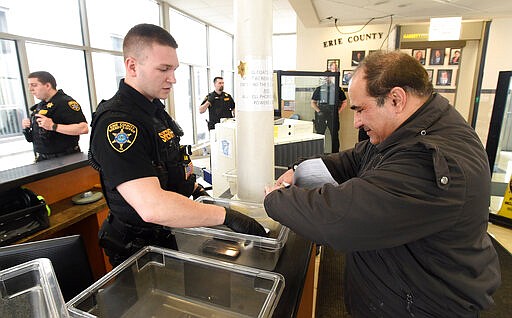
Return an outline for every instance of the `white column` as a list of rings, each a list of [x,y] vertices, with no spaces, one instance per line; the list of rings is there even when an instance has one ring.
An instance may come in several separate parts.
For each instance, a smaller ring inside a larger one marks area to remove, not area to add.
[[[235,41],[236,62],[235,89],[236,96],[237,148],[237,170],[238,198],[245,201],[262,202],[264,195],[264,186],[272,184],[274,180],[273,102],[272,75],[273,70],[272,65],[272,0],[234,0],[234,19],[236,24]]]

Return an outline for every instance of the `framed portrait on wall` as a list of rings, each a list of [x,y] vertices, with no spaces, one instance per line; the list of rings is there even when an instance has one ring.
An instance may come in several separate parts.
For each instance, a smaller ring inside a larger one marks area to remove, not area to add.
[[[452,70],[450,69],[439,69],[437,72],[437,76],[436,85],[445,86],[449,86],[451,85],[452,77]]]
[[[351,66],[358,66],[363,59],[364,59],[365,55],[365,51],[352,51],[352,55]]]
[[[430,54],[430,65],[444,65],[445,55],[445,49],[432,48]]]
[[[433,78],[434,70],[432,69],[426,69],[426,71],[428,75],[429,81],[432,82]]]
[[[353,74],[353,70],[343,70],[342,75],[342,81],[341,79],[342,85],[348,85],[350,80],[351,79]]]
[[[412,55],[416,60],[420,62],[420,64],[425,65],[426,55],[426,49],[413,49],[412,51]]]
[[[327,62],[326,70],[333,72],[337,72],[339,71],[340,59],[328,59]]]
[[[451,48],[450,50],[449,65],[457,65],[460,63],[461,55],[461,49],[459,48]]]

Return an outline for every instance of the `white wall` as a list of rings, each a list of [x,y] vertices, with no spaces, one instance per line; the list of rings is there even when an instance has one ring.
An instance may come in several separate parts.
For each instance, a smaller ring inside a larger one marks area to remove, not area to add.
[[[341,27],[339,31],[352,34],[340,34],[335,27],[307,28],[298,20],[297,25],[297,70],[308,71],[325,71],[327,66],[327,59],[340,59],[340,73],[344,70],[351,70],[356,67],[351,65],[352,51],[360,51],[364,50],[367,56],[369,50],[387,49],[388,47],[386,36],[389,29],[389,25],[369,25],[359,32],[362,26]],[[340,120],[340,150],[351,148],[357,141],[357,131],[353,126],[353,111],[348,107],[341,113]],[[372,39],[366,39],[368,34]],[[332,46],[328,45],[331,40]]]
[[[387,34],[389,25],[385,24],[379,25],[370,25],[354,35],[383,32],[383,38],[378,40],[359,41],[350,43],[348,38],[354,34],[340,34],[335,27],[307,28],[298,20],[297,25],[297,70],[307,70],[322,71],[326,69],[326,59],[340,59],[340,71],[354,68],[350,64],[352,50],[365,50],[367,55],[369,50],[375,50],[387,47],[387,43],[382,43]],[[512,71],[512,64],[510,38],[510,30],[512,30],[512,18],[492,19],[490,31],[482,85],[482,90],[495,90],[499,71]],[[478,68],[477,59],[478,41],[469,41],[463,53],[462,65],[472,64],[467,68],[467,72],[459,74],[458,87],[458,92],[455,103],[457,109],[467,120],[474,103],[471,97],[471,92],[476,82],[476,75]],[[476,130],[485,146],[488,130],[494,99],[494,93],[485,93],[481,93],[477,119]],[[353,127],[353,115],[351,110],[347,108],[342,113],[340,118],[341,126],[340,133],[341,149],[351,148],[357,140],[357,133]],[[325,47],[323,42],[342,38],[342,43],[331,46]],[[358,30],[361,26],[344,27],[340,30],[346,33]],[[392,36],[391,41],[394,41],[394,36]],[[473,68],[477,70],[472,73]]]

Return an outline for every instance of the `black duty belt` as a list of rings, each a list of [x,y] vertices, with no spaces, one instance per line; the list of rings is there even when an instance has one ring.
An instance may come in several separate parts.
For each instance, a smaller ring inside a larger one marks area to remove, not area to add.
[[[36,162],[55,158],[60,157],[71,154],[80,152],[81,151],[79,146],[75,146],[67,149],[62,152],[54,153],[37,153],[36,151]]]
[[[171,231],[164,229],[164,226],[156,225],[149,227],[132,225],[121,220],[117,217],[111,213],[109,213],[106,220],[114,229],[123,235],[126,236],[138,237],[144,239],[153,239],[157,238],[163,234],[163,232],[169,233]]]

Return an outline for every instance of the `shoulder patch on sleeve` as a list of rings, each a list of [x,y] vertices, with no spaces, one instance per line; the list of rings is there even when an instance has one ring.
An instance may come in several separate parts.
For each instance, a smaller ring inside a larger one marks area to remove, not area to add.
[[[112,123],[107,126],[106,132],[107,138],[111,146],[117,151],[121,153],[129,149],[134,143],[136,139],[138,132],[138,127],[128,122],[122,121],[118,121]]]
[[[72,100],[68,102],[68,106],[75,111],[80,111],[80,106],[76,101]]]

